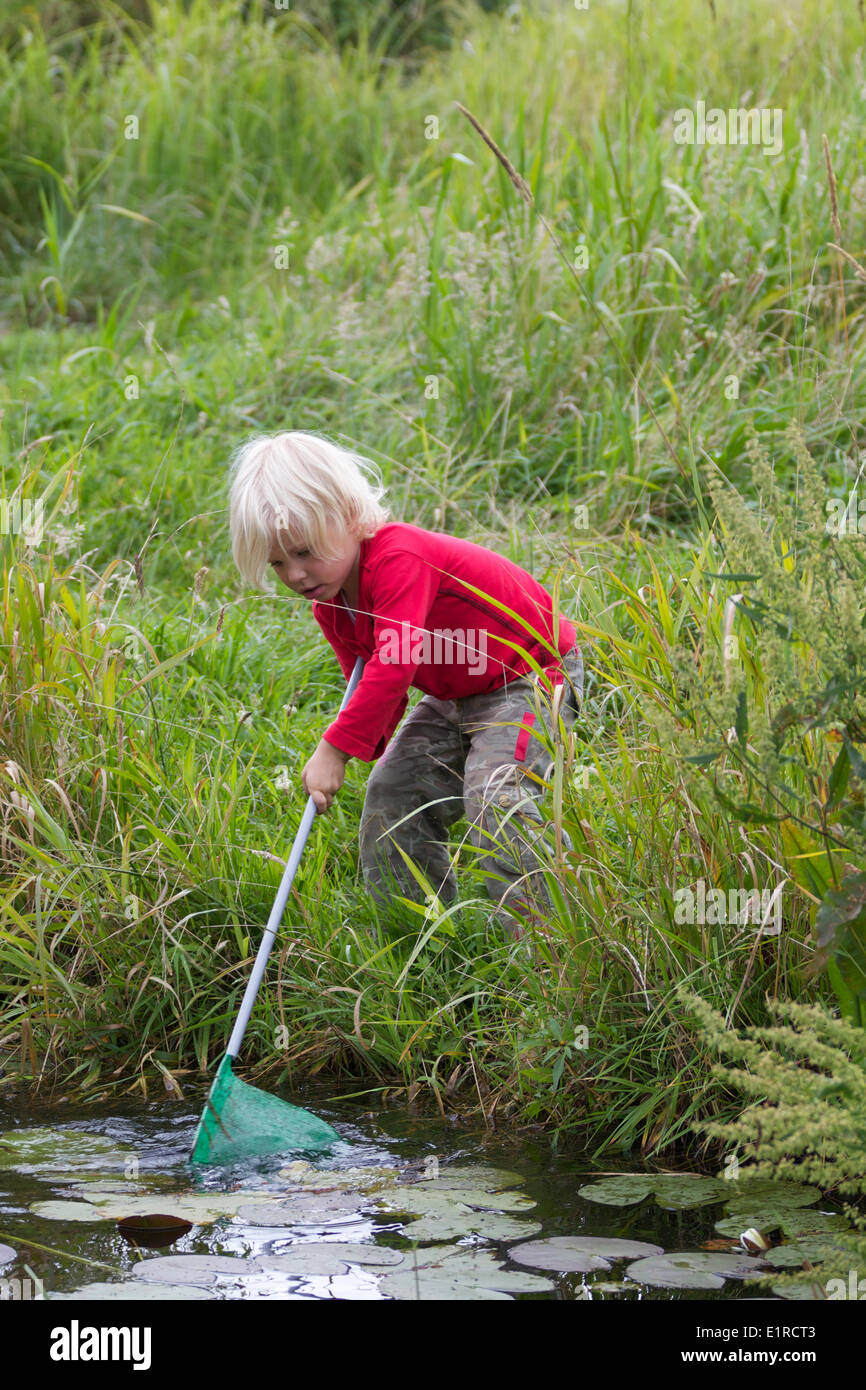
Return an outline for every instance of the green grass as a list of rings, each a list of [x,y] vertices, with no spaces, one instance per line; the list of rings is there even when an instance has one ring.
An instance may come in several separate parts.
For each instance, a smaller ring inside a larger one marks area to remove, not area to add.
[[[689,1139],[693,1119],[734,1111],[673,991],[684,981],[738,1025],[765,1021],[765,996],[833,1000],[826,983],[808,976],[815,883],[799,870],[822,854],[821,841],[790,823],[739,830],[687,776],[658,719],[674,708],[677,643],[723,640],[716,519],[699,470],[710,460],[748,496],[747,420],[768,439],[796,420],[831,489],[848,493],[860,444],[854,401],[864,358],[863,283],[846,261],[839,276],[821,135],[829,136],[844,248],[862,260],[864,122],[863,25],[855,5],[707,3],[525,8],[519,21],[464,5],[449,10],[450,48],[349,44],[289,11],[240,19],[235,5],[171,0],[128,15],[104,3],[79,27],[27,19],[0,32],[1,490],[38,496],[54,477],[43,545],[5,536],[0,674],[4,731],[0,1039],[8,1077],[99,1097],[211,1070],[222,1052],[304,802],[299,773],[340,699],[342,680],[311,616],[283,595],[245,593],[231,565],[226,524],[225,460],[251,429],[325,429],[380,462],[398,518],[488,543],[560,590],[588,655],[587,703],[546,804],[576,846],[552,871],[558,902],[534,958],[494,934],[486,892],[457,833],[461,912],[432,915],[405,903],[385,920],[366,898],[355,853],[367,766],[352,762],[334,812],[312,834],[244,1049],[251,1074],[274,1081],[317,1073],[430,1092],[433,1101],[652,1153]],[[773,860],[793,878],[781,939],[674,922],[672,889],[695,878],[740,888]],[[681,106],[746,103],[784,108],[784,152],[675,145],[672,113]],[[589,266],[570,271],[486,145],[453,104],[472,110],[513,163],[568,254],[585,242]],[[793,487],[796,465],[779,450],[779,479]],[[750,676],[762,691],[759,649]]]

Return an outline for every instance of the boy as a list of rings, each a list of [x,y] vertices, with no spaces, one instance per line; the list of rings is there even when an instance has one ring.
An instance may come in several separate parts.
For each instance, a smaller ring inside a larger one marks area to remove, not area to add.
[[[320,812],[329,811],[351,757],[375,764],[368,780],[360,826],[360,857],[365,883],[374,900],[383,905],[396,893],[417,901],[420,888],[403,855],[408,855],[443,901],[453,902],[457,889],[447,849],[448,829],[465,813],[500,923],[510,935],[521,935],[511,913],[523,920],[532,915],[533,891],[549,903],[539,866],[545,857],[544,824],[536,805],[550,760],[541,733],[551,740],[554,718],[571,728],[583,693],[583,663],[572,624],[560,617],[554,637],[552,598],[525,570],[484,546],[393,520],[380,503],[386,489],[366,476],[375,465],[320,436],[293,431],[253,437],[234,454],[231,471],[230,520],[233,556],[244,579],[259,587],[268,566],[289,589],[309,603],[348,680],[359,654],[366,661],[360,683],[345,709],[326,729],[301,778]],[[404,720],[410,684],[426,693]],[[549,709],[541,691],[554,698]]]

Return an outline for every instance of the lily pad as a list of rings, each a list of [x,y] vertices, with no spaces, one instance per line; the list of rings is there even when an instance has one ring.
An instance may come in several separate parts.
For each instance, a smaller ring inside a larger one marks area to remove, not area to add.
[[[446,1214],[457,1204],[478,1209],[513,1212],[527,1211],[535,1208],[536,1202],[528,1197],[510,1192],[489,1193],[477,1188],[432,1188],[430,1183],[405,1187],[391,1188],[377,1194],[373,1200],[376,1206],[385,1205],[395,1211],[428,1215]]]
[[[532,1267],[567,1272],[590,1272],[594,1270],[611,1270],[611,1260],[634,1259],[664,1254],[662,1247],[642,1242],[603,1237],[554,1237],[511,1247],[508,1252],[509,1259]]]
[[[659,1175],[653,1178],[652,1190],[656,1203],[664,1209],[675,1210],[692,1208],[724,1201],[727,1194],[726,1184],[722,1181],[700,1175]]]
[[[95,1189],[88,1189],[82,1202],[49,1201],[32,1203],[30,1209],[33,1213],[51,1219],[66,1221],[117,1220],[127,1216],[150,1214],[153,1210],[154,1200],[152,1196],[122,1196]],[[269,1204],[272,1208],[278,1204],[275,1198],[253,1192],[211,1193],[186,1192],[174,1197],[164,1193],[159,1200],[167,1213],[188,1220],[197,1225],[208,1224],[229,1215],[233,1215],[245,1204]]]
[[[806,1259],[813,1264],[822,1262],[830,1256],[837,1247],[826,1238],[808,1237],[773,1248],[762,1257],[774,1268],[799,1268]]]
[[[167,1300],[177,1301],[202,1300],[213,1298],[213,1293],[202,1287],[191,1284],[143,1283],[136,1278],[114,1283],[91,1283],[73,1292],[63,1293],[52,1293],[46,1297],[52,1301],[96,1300],[101,1301],[144,1301]]]
[[[418,1185],[427,1189],[442,1190],[453,1188],[468,1188],[488,1192],[511,1188],[521,1185],[524,1181],[523,1176],[515,1172],[484,1165],[468,1165],[464,1167],[446,1168],[441,1169],[437,1177],[429,1179],[422,1178]]]
[[[261,1202],[237,1208],[236,1218],[248,1225],[296,1228],[326,1226],[360,1216],[358,1195],[344,1192],[323,1193],[306,1193],[274,1203]]]
[[[333,1276],[346,1273],[350,1264],[358,1264],[371,1269],[382,1269],[402,1264],[404,1259],[403,1252],[382,1246],[335,1242],[299,1243],[280,1255],[258,1256],[257,1263],[261,1269],[279,1271],[286,1274]]]
[[[279,1170],[279,1175],[289,1181],[290,1189],[322,1189],[331,1188],[362,1191],[373,1190],[392,1184],[399,1178],[401,1169],[382,1166],[354,1167],[338,1170],[323,1170],[302,1159]]]
[[[175,1243],[192,1229],[192,1222],[160,1212],[146,1215],[134,1215],[119,1219],[117,1223],[118,1229],[123,1238],[134,1245],[152,1248],[161,1248]]]
[[[821,1191],[817,1187],[782,1180],[742,1177],[725,1183],[728,1205],[760,1205],[794,1207],[810,1206],[821,1198]]]
[[[261,1272],[261,1266],[257,1260],[233,1256],[207,1255],[177,1255],[156,1257],[138,1262],[133,1271],[136,1280],[153,1281],[159,1283],[205,1285],[213,1283],[220,1277],[240,1277]]]
[[[853,1230],[842,1215],[817,1211],[800,1207],[784,1217],[781,1223],[781,1229],[786,1236],[795,1237],[822,1232],[833,1232],[842,1233]]]
[[[731,1203],[724,1218],[715,1223],[715,1229],[721,1234],[737,1237],[746,1229],[753,1227],[767,1235],[788,1223],[798,1226],[799,1231],[803,1229],[803,1224],[806,1220],[802,1207],[778,1205],[735,1206]]]
[[[0,1169],[13,1169],[24,1174],[56,1175],[60,1172],[98,1169],[102,1172],[123,1170],[128,1160],[137,1156],[134,1149],[107,1137],[73,1129],[25,1128],[0,1133]]]
[[[17,1253],[15,1249],[5,1244],[0,1244],[0,1267],[13,1261],[17,1258]]]
[[[100,1208],[87,1202],[62,1201],[58,1200],[32,1203],[29,1210],[35,1214],[46,1219],[65,1222],[76,1221],[91,1222],[95,1223],[118,1219]],[[121,1215],[129,1214],[125,1205]]]
[[[724,1181],[698,1174],[638,1174],[609,1177],[579,1188],[579,1195],[591,1201],[620,1206],[634,1205],[652,1194],[656,1203],[665,1209],[678,1210],[724,1201],[727,1191]]]
[[[642,1176],[622,1176],[603,1179],[583,1186],[578,1189],[578,1195],[587,1200],[608,1205],[621,1206],[634,1205],[644,1200],[652,1192],[652,1182],[650,1178]]]
[[[464,1249],[447,1246],[405,1256],[404,1267],[381,1278],[379,1290],[387,1296],[403,1300],[428,1299],[470,1299],[509,1298],[512,1292],[548,1292],[556,1288],[549,1280],[523,1272],[504,1269],[488,1251]]]
[[[276,1206],[280,1199],[271,1194],[252,1191],[214,1192],[186,1191],[173,1195],[163,1193],[162,1200],[172,1213],[194,1221],[198,1224],[206,1224],[210,1221],[233,1215],[243,1206],[257,1204]],[[85,1200],[104,1209],[121,1207],[129,1209],[131,1200],[136,1210],[140,1210],[143,1203],[145,1210],[152,1210],[153,1198],[149,1196],[132,1199],[94,1191],[85,1193]]]
[[[809,1283],[785,1285],[772,1285],[772,1292],[780,1298],[788,1300],[813,1301],[823,1301],[827,1298],[820,1281]]]
[[[476,1211],[470,1208],[453,1205],[449,1211],[434,1215],[428,1214],[406,1225],[404,1234],[407,1239],[422,1241],[437,1241],[458,1240],[473,1233],[489,1241],[517,1240],[537,1234],[542,1228],[540,1224],[518,1219],[508,1214]]]
[[[653,1258],[636,1262],[641,1267],[632,1274],[631,1268],[626,1272],[637,1282],[658,1288],[721,1289],[724,1284],[723,1278],[711,1272],[695,1270],[688,1266],[680,1267],[673,1265],[662,1257],[658,1263]]]
[[[479,1282],[489,1287],[508,1292],[547,1292],[556,1290],[556,1284],[543,1276],[528,1273],[523,1270],[511,1270],[504,1268],[500,1260],[490,1250],[446,1247],[430,1260],[430,1252],[417,1252],[405,1256],[406,1264],[412,1259],[428,1268],[441,1268],[451,1274],[475,1283]]]
[[[628,1266],[626,1272],[629,1278],[653,1287],[709,1289],[722,1287],[725,1279],[746,1279],[761,1271],[761,1261],[747,1256],[730,1253],[697,1251],[699,1252],[679,1252],[638,1260]]]
[[[82,1196],[84,1192],[92,1189],[107,1193],[136,1195],[144,1193],[158,1195],[177,1190],[177,1178],[170,1174],[141,1170],[136,1178],[125,1178],[117,1176],[108,1176],[102,1172],[52,1174],[52,1181],[58,1185],[64,1185],[73,1189],[71,1195],[77,1197]]]
[[[456,1186],[440,1190],[442,1195],[463,1205],[481,1210],[517,1213],[534,1210],[537,1205],[536,1200],[526,1195],[512,1191],[486,1191],[481,1188],[462,1188]]]
[[[551,1242],[527,1242],[526,1247],[511,1247],[508,1252],[510,1258],[519,1263],[560,1272],[590,1273],[599,1271],[610,1272],[612,1268],[610,1260],[585,1250],[574,1250],[567,1248],[552,1250],[543,1249]],[[522,1258],[517,1252],[525,1248],[529,1253]],[[533,1255],[532,1250],[537,1247],[540,1253]],[[568,1238],[562,1238],[568,1245]]]
[[[513,1301],[511,1294],[477,1285],[469,1284],[445,1271],[422,1270],[417,1272],[406,1270],[387,1275],[379,1283],[379,1290],[388,1297],[401,1300],[462,1301]]]

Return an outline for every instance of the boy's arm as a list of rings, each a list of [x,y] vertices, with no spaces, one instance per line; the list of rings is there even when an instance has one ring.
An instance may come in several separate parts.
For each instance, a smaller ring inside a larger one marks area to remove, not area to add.
[[[395,551],[377,565],[371,586],[374,630],[374,649],[364,668],[360,682],[347,706],[325,731],[322,738],[335,748],[364,761],[373,761],[381,755],[408,705],[408,691],[421,661],[411,656],[415,635],[427,631],[429,614],[438,590],[441,576],[427,563],[409,551]]]
[[[323,606],[323,611],[313,612],[334,652],[347,683],[353,673],[358,654],[347,647],[337,632],[330,607]],[[315,752],[331,752],[340,756],[346,763],[356,753],[340,747],[340,735],[330,736],[327,729]],[[406,709],[408,698],[404,696],[397,711],[393,726],[380,739],[368,760],[376,760],[381,756],[393,731]]]

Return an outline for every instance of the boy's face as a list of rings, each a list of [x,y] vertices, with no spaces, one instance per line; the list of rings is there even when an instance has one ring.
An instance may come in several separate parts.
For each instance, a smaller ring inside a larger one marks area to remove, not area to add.
[[[334,525],[328,533],[329,549],[339,557],[334,561],[323,560],[311,551],[292,545],[285,534],[281,532],[272,548],[269,560],[275,574],[288,588],[309,600],[331,601],[346,586],[353,595],[356,591],[360,544],[342,526]]]

